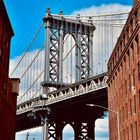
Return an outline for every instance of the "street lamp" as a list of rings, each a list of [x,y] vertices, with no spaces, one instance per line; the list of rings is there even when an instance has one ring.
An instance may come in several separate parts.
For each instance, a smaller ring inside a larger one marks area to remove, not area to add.
[[[40,116],[41,120],[41,124],[43,127],[42,139],[44,140],[48,140],[48,116],[51,112],[51,109],[47,106],[48,107],[42,106],[42,110],[47,110],[42,114],[39,113],[38,115]],[[34,110],[26,115],[28,116],[26,117],[29,117],[31,119],[37,119],[37,114],[36,110]],[[39,100],[43,100],[47,99],[47,96],[44,94],[39,97],[41,99]]]
[[[118,140],[120,140],[120,136],[119,125],[119,115],[118,111],[115,111],[113,110],[100,105],[92,104],[87,104],[87,106],[93,107],[97,107],[105,109],[111,112],[116,113],[117,117],[117,124],[118,136]]]

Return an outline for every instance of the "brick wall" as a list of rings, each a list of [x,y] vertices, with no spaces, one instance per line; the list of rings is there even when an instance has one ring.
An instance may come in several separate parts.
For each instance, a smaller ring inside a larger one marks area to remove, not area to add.
[[[12,85],[11,81],[8,76],[9,70],[9,58],[10,44],[11,38],[13,35],[13,31],[11,27],[10,21],[9,21],[8,17],[3,1],[0,1],[0,140],[15,140],[15,134],[16,116],[16,102],[17,94],[13,93],[12,92]]]
[[[119,117],[118,119],[115,113],[109,112],[109,124],[110,136],[110,140],[118,140],[118,132],[117,119],[119,120],[119,132],[121,140],[139,140],[140,138],[140,84],[140,1],[138,1],[134,6],[131,11],[129,15],[128,19],[126,23],[118,40],[111,56],[108,63],[108,77],[109,75],[108,84],[108,104],[109,108],[118,112],[119,113]]]

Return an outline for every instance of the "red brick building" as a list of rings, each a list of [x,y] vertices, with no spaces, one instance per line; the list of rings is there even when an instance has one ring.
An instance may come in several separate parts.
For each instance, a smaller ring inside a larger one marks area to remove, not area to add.
[[[110,140],[118,140],[118,134],[119,134],[121,140],[139,140],[140,138],[140,1],[138,0],[134,0],[134,5],[131,11],[124,27],[118,40],[111,56],[108,63],[108,77],[109,75],[108,84],[108,104],[109,108],[117,112],[118,112],[119,117],[117,117],[117,113],[115,113],[111,111],[109,113],[109,124]],[[118,128],[119,129],[119,133],[117,132]],[[119,127],[118,124],[117,119],[119,122]]]
[[[8,17],[3,1],[4,0],[0,0],[0,140],[15,140],[15,134],[16,116],[16,100],[18,91],[18,87],[19,79],[9,79],[8,75],[9,71],[9,60],[10,44],[11,38],[14,34]]]

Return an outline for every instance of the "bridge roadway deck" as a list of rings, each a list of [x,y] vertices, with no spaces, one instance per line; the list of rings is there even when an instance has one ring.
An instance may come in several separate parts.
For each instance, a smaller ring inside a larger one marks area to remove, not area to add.
[[[62,88],[48,94],[48,99],[46,100],[41,100],[38,98],[23,103],[19,105],[17,105],[17,126],[16,131],[20,131],[31,128],[36,127],[41,125],[41,120],[40,115],[41,115],[47,114],[47,107],[51,108],[51,112],[48,116],[48,118],[50,122],[54,122],[61,121],[66,123],[78,121],[86,122],[87,120],[91,120],[91,119],[95,120],[98,118],[102,117],[105,110],[101,108],[92,108],[85,105],[91,103],[101,105],[105,107],[108,107],[107,94],[107,82],[106,84],[107,78],[107,73],[103,73],[103,74],[90,78],[71,85],[67,87]],[[37,118],[35,119],[31,119],[27,117],[29,113],[34,111],[36,114]]]

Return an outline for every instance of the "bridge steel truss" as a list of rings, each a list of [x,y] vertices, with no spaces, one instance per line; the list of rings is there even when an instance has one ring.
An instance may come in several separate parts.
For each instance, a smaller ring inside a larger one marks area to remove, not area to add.
[[[91,22],[85,23],[81,21],[77,17],[77,20],[67,19],[65,18],[61,15],[57,16],[51,15],[49,10],[48,10],[46,15],[43,19],[45,25],[46,31],[46,46],[45,63],[44,84],[48,84],[47,85],[51,84],[55,85],[56,84],[63,84],[63,49],[65,41],[64,42],[64,37],[68,34],[72,35],[75,41],[75,51],[76,63],[75,67],[76,71],[75,76],[76,74],[75,81],[77,82],[83,79],[87,78],[92,75],[93,59],[92,61],[93,53],[93,31],[95,30],[95,26]]]

